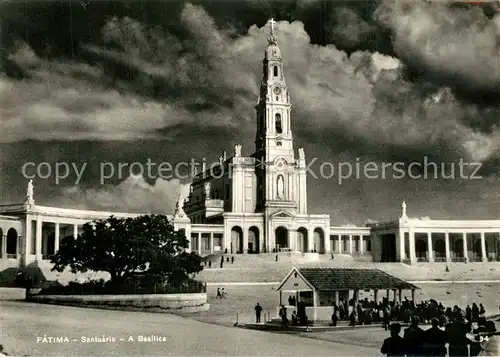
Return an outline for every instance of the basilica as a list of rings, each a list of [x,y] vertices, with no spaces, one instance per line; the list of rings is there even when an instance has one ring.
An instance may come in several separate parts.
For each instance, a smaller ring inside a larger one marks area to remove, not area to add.
[[[333,257],[338,254],[346,254],[377,262],[406,262],[410,264],[421,262],[500,261],[500,220],[476,220],[472,221],[417,219],[407,217],[405,201],[401,206],[401,216],[392,221],[370,224],[359,227],[331,227],[329,214],[308,214],[306,154],[303,148],[294,149],[293,136],[292,100],[286,82],[286,67],[279,47],[275,29],[275,22],[271,20],[271,28],[264,56],[259,98],[255,107],[256,123],[255,149],[245,155],[241,145],[236,145],[231,155],[222,154],[216,167],[204,168],[193,178],[188,198],[180,197],[174,214],[171,218],[175,228],[183,231],[190,241],[190,249],[202,255],[219,254],[293,254],[308,260],[314,260],[324,254]],[[72,235],[77,237],[83,224],[96,219],[105,219],[112,215],[119,217],[133,217],[139,214],[79,210],[35,205],[33,184],[29,181],[25,202],[0,205],[0,271],[14,267],[22,267],[35,262],[39,265],[49,264],[51,256],[58,250],[61,237]]]

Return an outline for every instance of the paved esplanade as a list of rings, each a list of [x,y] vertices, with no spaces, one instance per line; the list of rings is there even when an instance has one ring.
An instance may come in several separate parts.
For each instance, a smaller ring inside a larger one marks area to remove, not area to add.
[[[290,335],[240,329],[208,324],[167,314],[114,311],[8,301],[0,303],[1,343],[9,355],[49,356],[199,356],[203,355],[240,356],[374,356],[379,354],[377,349],[327,342]],[[103,337],[116,338],[118,342],[81,342],[82,338]],[[49,343],[42,343],[43,336],[66,338],[71,342]],[[156,340],[165,339],[161,342],[137,342],[140,335]],[[130,335],[135,342],[128,342]]]

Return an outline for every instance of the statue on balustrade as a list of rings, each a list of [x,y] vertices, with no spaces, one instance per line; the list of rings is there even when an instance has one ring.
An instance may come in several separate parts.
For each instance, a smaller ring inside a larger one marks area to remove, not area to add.
[[[205,183],[205,193],[206,199],[210,199],[211,197],[210,198],[211,190],[211,186],[210,182],[206,182],[208,183]]]
[[[241,155],[241,150],[242,146],[240,145],[235,145],[235,155],[233,156],[238,157],[242,156]]]

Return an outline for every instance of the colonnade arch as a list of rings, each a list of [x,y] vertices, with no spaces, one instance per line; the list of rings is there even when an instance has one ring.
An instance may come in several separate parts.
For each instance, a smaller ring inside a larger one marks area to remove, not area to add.
[[[323,229],[318,227],[314,229],[314,238],[313,251],[315,252],[322,253],[322,255],[325,251],[325,235]]]
[[[243,253],[244,246],[243,239],[243,231],[241,227],[237,226],[233,226],[231,230],[231,246],[230,248],[231,254],[239,253]]]
[[[305,227],[301,227],[297,229],[297,233],[298,237],[297,238],[299,243],[300,251],[303,252],[308,252],[309,243],[308,232],[306,228]]]

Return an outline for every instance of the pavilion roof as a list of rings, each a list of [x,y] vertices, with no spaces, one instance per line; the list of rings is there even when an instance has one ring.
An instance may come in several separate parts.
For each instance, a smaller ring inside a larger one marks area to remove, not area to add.
[[[368,289],[372,290],[377,289],[379,290],[388,289],[406,290],[419,289],[419,287],[395,277],[385,272],[378,269],[342,268],[327,267],[296,267],[289,273],[291,273],[295,270],[317,290],[322,291],[347,290],[361,290]],[[285,282],[291,274],[283,281]]]

